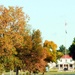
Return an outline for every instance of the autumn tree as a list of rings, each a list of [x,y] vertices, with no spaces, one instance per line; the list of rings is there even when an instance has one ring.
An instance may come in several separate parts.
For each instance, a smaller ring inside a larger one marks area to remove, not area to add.
[[[21,60],[23,65],[22,64],[22,69],[25,70],[25,69],[31,71],[29,70],[30,68],[29,64],[31,64],[31,61],[30,61],[32,53],[31,55],[32,46],[32,42],[31,37],[30,35],[26,35],[22,38],[24,39],[23,46],[19,48],[17,48],[17,53],[18,51],[17,58],[18,56]],[[28,66],[29,66],[29,67],[28,68]]]
[[[35,72],[36,70],[40,71],[44,71],[42,70],[46,67],[43,65],[45,63],[44,60],[43,50],[42,43],[41,33],[40,30],[33,30],[32,34],[31,35],[26,37],[25,39],[24,37],[25,43],[24,49],[25,53],[26,54],[21,54],[25,56],[23,56],[24,60],[23,62],[26,64],[24,65],[26,65],[24,69],[28,69],[27,70]],[[44,62],[44,63],[43,64],[43,62]]]
[[[40,30],[35,30],[37,31],[33,30],[32,37],[32,51],[33,63],[34,66],[33,67],[34,72],[36,70],[43,72],[45,70],[45,66],[46,64],[44,60],[45,58],[45,56],[42,44],[42,39]]]
[[[49,62],[52,61],[52,62],[56,62],[56,51],[57,45],[52,41],[45,40],[44,44],[43,45],[47,53],[47,58],[45,60]]]
[[[24,42],[24,37],[23,36],[28,34],[28,31],[26,25],[27,27],[27,18],[28,16],[23,14],[25,13],[23,12],[21,7],[9,7],[7,8],[3,6],[0,6],[0,56],[1,60],[0,63],[5,65],[4,66],[6,69],[9,65],[10,70],[11,69],[13,68],[18,66],[19,68],[22,64],[21,65],[21,60],[18,56],[19,50],[21,50],[23,48]],[[12,68],[11,67],[12,64]]]
[[[29,70],[34,71],[37,69],[41,71],[44,70],[42,69],[46,67],[42,65],[46,64],[45,63],[44,60],[45,56],[43,55],[44,51],[42,45],[42,41],[41,34],[39,30],[33,30],[32,34],[30,36],[29,31],[27,26],[27,22],[29,19],[27,15],[24,15],[24,11],[23,13],[22,8],[18,7],[9,7],[7,8],[3,6],[0,6],[0,59],[1,57],[0,63],[4,65],[4,68],[13,69],[16,67],[17,68],[17,72],[18,70],[18,68],[25,69]],[[16,75],[18,75],[18,72],[17,73]]]

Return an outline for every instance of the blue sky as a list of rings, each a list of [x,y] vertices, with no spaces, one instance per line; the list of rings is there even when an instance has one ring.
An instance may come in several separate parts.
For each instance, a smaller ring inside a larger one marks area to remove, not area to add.
[[[58,46],[58,47],[63,44],[64,45],[65,45],[67,49],[72,43],[73,39],[75,36],[75,27],[74,29],[75,25],[74,27],[75,23],[75,0],[0,0],[0,5],[3,5],[7,7],[10,6],[16,6],[23,7],[23,11],[30,16],[30,20],[29,23],[33,29],[40,29],[42,36],[43,41],[45,40],[54,41],[54,44],[55,42]],[[65,28],[67,32],[67,34],[65,34],[65,33]],[[65,22],[67,23],[66,28],[65,26]]]

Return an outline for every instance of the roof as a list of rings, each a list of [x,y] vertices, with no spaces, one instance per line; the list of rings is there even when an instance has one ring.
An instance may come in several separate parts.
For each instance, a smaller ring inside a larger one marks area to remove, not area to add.
[[[68,55],[65,55],[60,58],[72,58],[72,57]]]

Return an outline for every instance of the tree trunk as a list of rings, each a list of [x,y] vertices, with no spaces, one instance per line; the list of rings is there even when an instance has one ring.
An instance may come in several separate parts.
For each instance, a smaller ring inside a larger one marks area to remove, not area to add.
[[[16,67],[16,75],[18,75],[18,67]]]
[[[44,75],[44,72],[41,74]]]

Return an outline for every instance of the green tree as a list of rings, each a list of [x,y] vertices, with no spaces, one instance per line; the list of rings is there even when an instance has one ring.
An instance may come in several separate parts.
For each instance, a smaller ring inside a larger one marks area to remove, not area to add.
[[[65,53],[65,49],[67,48],[63,45],[62,45],[59,47],[59,51],[63,53],[64,55]]]
[[[58,60],[59,59],[65,54],[61,53],[63,52],[57,51],[56,55]]]
[[[72,43],[69,48],[69,55],[72,56],[72,57],[75,61],[75,38],[74,38]]]

